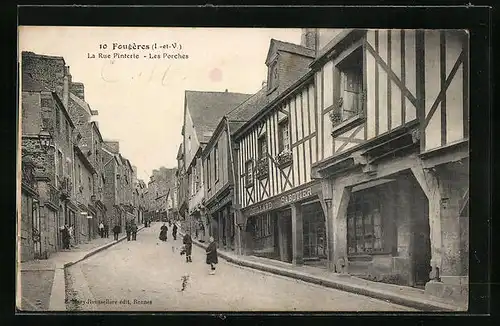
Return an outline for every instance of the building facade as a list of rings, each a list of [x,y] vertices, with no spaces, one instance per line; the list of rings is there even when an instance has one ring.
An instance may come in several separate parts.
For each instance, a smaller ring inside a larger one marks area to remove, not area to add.
[[[265,95],[266,90],[264,87],[261,91],[250,97],[223,117],[214,131],[212,136],[203,150],[202,155],[204,173],[205,195],[204,193],[206,212],[210,221],[210,233],[218,243],[219,247],[227,250],[240,252],[242,240],[241,225],[240,221],[237,197],[238,193],[237,166],[235,147],[233,140],[233,133],[262,108],[267,99]]]
[[[79,209],[76,202],[73,180],[74,176],[74,146],[80,139],[75,131],[75,126],[68,113],[69,83],[70,79],[69,68],[62,57],[40,55],[30,52],[23,52],[21,66],[21,86],[22,92],[21,103],[22,119],[21,123],[22,145],[21,155],[31,160],[35,165],[35,178],[37,182],[37,189],[40,200],[36,209],[26,208],[21,210],[31,212],[32,224],[31,240],[24,242],[33,244],[34,249],[25,250],[21,248],[21,252],[34,252],[20,258],[27,260],[37,257],[46,258],[50,253],[62,249],[62,239],[60,230],[66,225],[75,226],[76,222],[76,214]]]
[[[74,245],[91,240],[97,236],[98,221],[102,220],[111,227],[115,219],[117,223],[126,215],[115,211],[121,202],[133,207],[133,193],[135,186],[133,168],[128,160],[123,161],[119,153],[119,143],[109,142],[105,147],[96,121],[91,120],[99,113],[91,109],[84,96],[84,84],[74,82],[63,57],[42,55],[24,51],[21,56],[20,131],[21,155],[20,160],[19,189],[21,204],[18,233],[19,259],[23,261],[39,258],[47,258],[51,253],[62,250],[62,228],[73,226]],[[118,175],[125,175],[126,186],[116,183]],[[107,215],[107,211],[111,212],[112,223]]]
[[[266,91],[267,103],[261,107],[260,112],[238,130],[235,134],[238,161],[239,181],[239,199],[242,215],[245,222],[245,252],[299,265],[305,263],[326,264],[326,241],[325,218],[321,204],[322,190],[319,181],[311,179],[310,167],[318,160],[317,141],[317,120],[315,116],[315,86],[313,77],[308,66],[313,61],[315,52],[312,44],[296,45],[272,40],[270,46],[266,63],[269,72]]]
[[[92,198],[94,191],[94,176],[97,172],[79,146],[74,147],[75,156],[74,160],[75,164],[75,176],[74,180],[75,188],[75,195],[77,204],[79,211],[77,212],[74,231],[75,240],[79,243],[85,243],[97,237],[98,233],[97,214],[97,210],[93,203]]]
[[[104,202],[107,213],[105,222],[109,225],[110,231],[114,226],[118,226],[121,228],[121,232],[124,232],[126,214],[122,204],[123,202],[123,194],[122,187],[120,182],[122,161],[118,154],[119,152],[119,143],[115,142],[105,141],[102,150],[104,161]]]
[[[317,144],[319,161],[312,164],[312,176],[321,180],[327,225],[329,269],[341,273],[347,273],[381,281],[425,288],[426,292],[439,296],[448,296],[458,300],[466,300],[468,284],[468,125],[468,35],[462,31],[386,30],[345,30],[333,36],[321,35],[321,31],[316,31],[316,37],[323,40],[317,48],[317,55],[311,67],[315,75],[318,130]]]
[[[210,224],[209,217],[206,213],[204,198],[205,193],[204,182],[202,154],[203,150],[210,139],[221,118],[230,111],[250,97],[249,94],[232,93],[227,91],[223,92],[210,92],[186,91],[184,103],[184,120],[182,129],[183,141],[182,147],[183,153],[177,157],[182,159],[184,172],[183,179],[187,182],[188,192],[187,206],[183,206],[184,202],[180,202],[181,209],[187,209],[185,214],[189,217],[188,227],[196,238],[207,241],[210,234]]]

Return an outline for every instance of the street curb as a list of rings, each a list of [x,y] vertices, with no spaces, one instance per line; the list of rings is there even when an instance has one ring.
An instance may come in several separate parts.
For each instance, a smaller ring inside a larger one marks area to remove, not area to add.
[[[459,307],[444,303],[431,302],[426,300],[417,300],[393,293],[391,293],[381,290],[370,289],[342,282],[332,280],[299,272],[291,271],[278,267],[248,261],[231,257],[222,252],[218,252],[218,256],[231,263],[242,266],[260,270],[278,275],[284,276],[327,287],[370,297],[400,305],[426,311],[451,311],[449,312],[465,311]],[[192,243],[200,247],[206,249],[207,245],[201,243],[194,239]],[[179,232],[182,236],[186,233]]]
[[[110,247],[126,239],[126,235],[117,240],[106,244],[91,251],[82,257],[82,258],[75,261],[66,263],[61,267],[56,266],[49,304],[49,311],[66,311],[66,288],[65,269],[82,261],[96,254],[101,251]],[[143,226],[137,230],[138,232],[145,228]]]
[[[98,247],[94,250],[88,253],[83,257],[73,262],[71,262],[65,263],[63,268],[66,268],[76,264],[100,252],[125,240],[127,236],[124,236],[115,241],[113,241],[104,245],[100,247]],[[144,227],[144,226],[140,228],[139,228],[137,232],[141,231]]]

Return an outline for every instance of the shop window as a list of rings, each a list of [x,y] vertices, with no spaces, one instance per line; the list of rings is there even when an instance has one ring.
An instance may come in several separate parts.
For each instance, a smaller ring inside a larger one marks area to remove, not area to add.
[[[255,236],[257,239],[262,238],[264,238],[272,235],[272,222],[270,213],[256,218],[256,223]]]
[[[347,217],[348,237],[348,242],[349,254],[368,254],[380,252],[383,252],[382,225],[382,219],[378,203],[379,203],[377,196],[373,195],[369,196],[365,194],[364,196],[353,196],[352,202],[349,205]]]
[[[326,236],[326,231],[324,214],[320,202],[302,206],[303,222],[304,248],[304,258],[317,259],[327,259]]]

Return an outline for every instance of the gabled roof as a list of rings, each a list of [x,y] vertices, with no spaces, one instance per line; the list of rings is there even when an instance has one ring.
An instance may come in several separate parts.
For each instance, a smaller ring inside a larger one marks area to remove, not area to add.
[[[269,48],[268,53],[266,59],[266,64],[268,64],[275,53],[280,51],[287,52],[300,55],[307,57],[314,58],[315,56],[315,51],[300,45],[295,44],[281,41],[275,39],[271,39]]]
[[[201,143],[206,143],[210,138],[211,133],[215,130],[221,118],[231,110],[250,97],[252,94],[247,94],[227,92],[185,91],[185,104],[191,116],[198,140]]]

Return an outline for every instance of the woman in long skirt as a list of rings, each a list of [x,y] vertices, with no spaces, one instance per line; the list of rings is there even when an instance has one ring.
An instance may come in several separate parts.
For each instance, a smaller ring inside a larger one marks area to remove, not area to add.
[[[210,265],[210,275],[214,275],[215,273],[215,265],[218,263],[217,246],[215,242],[213,236],[209,238],[210,243],[207,248],[206,251],[207,256],[206,261],[206,263]]]
[[[167,233],[168,229],[166,225],[164,224],[166,223],[164,223],[161,228],[161,233],[160,231],[159,239],[162,241],[166,241],[167,239]]]

